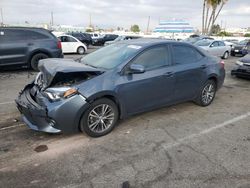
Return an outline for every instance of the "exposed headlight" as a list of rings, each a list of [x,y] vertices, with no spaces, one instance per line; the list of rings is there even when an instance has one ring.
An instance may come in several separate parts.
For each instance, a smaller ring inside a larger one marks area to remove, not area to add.
[[[236,61],[236,64],[240,66],[243,66],[244,64],[244,63],[240,61]]]
[[[57,101],[61,99],[69,98],[73,96],[78,93],[77,89],[68,87],[61,87],[59,88],[49,88],[44,91],[44,92],[48,98],[52,101]]]

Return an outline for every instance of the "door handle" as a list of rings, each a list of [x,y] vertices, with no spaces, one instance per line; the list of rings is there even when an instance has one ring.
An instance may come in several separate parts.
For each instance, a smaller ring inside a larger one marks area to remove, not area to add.
[[[162,75],[169,77],[173,75],[175,73],[171,71],[169,72],[167,72]]]
[[[31,42],[26,45],[31,46],[35,44],[33,43],[31,43]]]
[[[200,68],[203,69],[207,68],[207,65],[204,64],[203,66],[202,64]]]

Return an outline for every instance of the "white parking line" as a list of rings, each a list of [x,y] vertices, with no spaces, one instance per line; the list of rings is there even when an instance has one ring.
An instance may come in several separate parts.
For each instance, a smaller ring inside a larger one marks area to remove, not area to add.
[[[202,136],[210,133],[211,132],[224,127],[230,124],[235,123],[246,118],[250,116],[250,112],[247,113],[239,116],[238,116],[230,120],[224,122],[215,126],[204,130],[198,133],[192,134],[188,136],[181,139],[179,139],[174,142],[164,145],[163,144],[164,149],[169,149],[180,145],[187,142],[188,140],[192,140],[198,138]]]
[[[0,132],[1,131],[9,129],[18,127],[23,126],[25,125],[23,124],[17,124],[19,125],[15,125],[6,127],[0,128]]]
[[[9,102],[4,102],[0,103],[0,105],[2,105],[11,104],[15,102],[13,101],[7,101]]]

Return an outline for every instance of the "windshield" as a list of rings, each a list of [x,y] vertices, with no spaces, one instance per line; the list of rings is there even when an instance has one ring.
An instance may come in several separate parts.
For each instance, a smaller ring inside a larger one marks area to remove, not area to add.
[[[87,55],[81,59],[81,63],[94,67],[99,68],[107,69],[111,69],[116,67],[122,63],[130,58],[138,52],[141,47],[141,46],[127,44],[123,44],[121,43],[119,44],[115,44],[104,47],[88,55]]]
[[[244,41],[240,41],[239,44],[242,45],[246,45],[248,41],[246,40],[242,40]]]
[[[201,41],[197,41],[195,44],[195,45],[200,46],[209,46],[211,42],[212,41],[203,40],[199,40]]]

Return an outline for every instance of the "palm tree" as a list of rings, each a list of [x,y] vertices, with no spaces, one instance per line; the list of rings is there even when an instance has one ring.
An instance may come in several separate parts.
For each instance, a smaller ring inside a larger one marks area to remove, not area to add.
[[[203,0],[203,6],[202,19],[202,34],[204,34],[205,30],[204,32],[205,26],[205,22],[204,24],[205,19],[205,15],[206,1],[208,0]]]
[[[218,17],[222,9],[228,0],[206,0],[206,13],[205,22],[205,24],[203,19],[203,26],[204,26],[202,30],[204,31],[204,33],[208,34],[208,31],[210,35],[211,33],[211,29]],[[212,9],[212,10],[210,14],[209,21],[208,18],[210,10],[211,7]],[[220,7],[217,13],[216,12],[216,11],[219,6],[221,6]],[[204,5],[203,3],[203,7],[204,9]],[[204,17],[203,18],[204,20]]]

